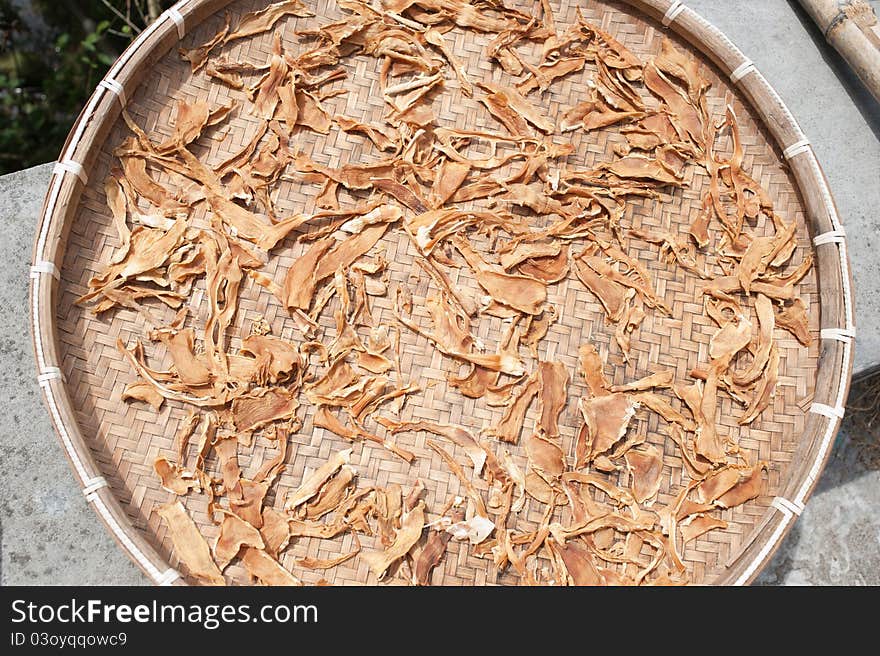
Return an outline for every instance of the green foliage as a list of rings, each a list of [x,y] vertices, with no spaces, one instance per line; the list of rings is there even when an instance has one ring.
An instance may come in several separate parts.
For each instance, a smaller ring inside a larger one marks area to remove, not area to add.
[[[95,86],[133,37],[149,23],[156,13],[171,5],[173,1],[131,0],[33,0],[29,3],[30,15],[16,8],[10,0],[0,0],[0,174],[56,159],[71,127]]]

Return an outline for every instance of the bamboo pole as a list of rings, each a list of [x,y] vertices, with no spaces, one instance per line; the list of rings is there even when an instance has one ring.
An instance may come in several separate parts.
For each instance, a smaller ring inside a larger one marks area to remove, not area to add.
[[[876,15],[866,0],[798,0],[822,31],[826,39],[845,60],[877,100],[880,101],[880,24]]]

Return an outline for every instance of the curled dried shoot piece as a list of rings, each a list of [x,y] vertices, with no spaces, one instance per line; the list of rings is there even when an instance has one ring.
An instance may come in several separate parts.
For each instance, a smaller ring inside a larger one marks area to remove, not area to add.
[[[392,543],[383,551],[374,551],[364,552],[360,558],[365,562],[373,574],[380,580],[384,577],[389,567],[406,555],[421,537],[425,525],[424,506],[424,501],[419,501],[415,508],[404,513],[400,520],[400,527],[396,532]]]

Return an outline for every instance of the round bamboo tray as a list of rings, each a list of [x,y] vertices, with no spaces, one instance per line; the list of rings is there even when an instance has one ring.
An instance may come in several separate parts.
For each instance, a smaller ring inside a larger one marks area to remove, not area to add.
[[[121,400],[121,392],[136,376],[115,346],[117,337],[127,341],[143,334],[143,319],[125,308],[99,318],[73,303],[117,244],[103,189],[114,149],[128,133],[120,114],[122,105],[149,134],[168,135],[176,100],[202,97],[217,105],[236,92],[191,72],[176,50],[202,43],[220,28],[225,10],[236,16],[266,4],[247,0],[187,0],[166,12],[127,49],[92,95],[70,135],[55,170],[40,219],[31,272],[31,320],[39,380],[53,423],[87,500],[126,551],[156,584],[183,584],[188,577],[178,572],[166,529],[155,510],[173,496],[162,489],[151,465],[156,457],[170,452],[177,425],[186,415],[183,406],[167,401],[159,413]],[[746,584],[754,579],[799,515],[821,472],[842,417],[851,374],[854,330],[852,284],[843,229],[817,158],[794,118],[762,75],[722,33],[681,2],[665,0],[587,2],[583,14],[644,59],[657,53],[663,35],[702,60],[704,74],[713,83],[707,97],[711,116],[719,117],[730,103],[739,118],[745,150],[745,167],[770,193],[778,214],[797,221],[799,253],[814,251],[815,265],[798,289],[810,308],[811,347],[800,347],[791,335],[777,339],[781,357],[779,383],[772,405],[747,429],[737,426],[729,397],[719,396],[721,422],[755,458],[771,461],[766,495],[723,514],[730,527],[690,542],[682,554],[694,583],[723,585]],[[681,377],[704,359],[713,324],[702,313],[699,286],[658,260],[655,245],[633,253],[649,271],[660,293],[674,308],[686,308],[676,323],[649,316],[635,337],[629,365],[609,345],[611,338],[597,300],[571,276],[550,291],[549,299],[561,316],[542,343],[543,357],[560,359],[573,373],[579,345],[589,339],[608,355],[606,373],[614,369],[614,384],[644,376],[653,363],[668,365]],[[435,378],[442,383],[409,401],[403,416],[458,423],[475,429],[501,412],[454,393],[443,395],[444,363],[422,338],[403,332],[403,366],[414,380]],[[353,462],[363,485],[409,484],[419,477],[427,483],[428,508],[440,506],[459,484],[424,441],[410,434],[399,441],[419,457],[411,467],[372,446],[356,444]],[[292,437],[286,470],[275,486],[277,500],[332,453],[351,445],[326,431],[313,428],[308,408],[302,430]],[[630,203],[626,218],[636,227],[674,226],[699,210],[706,175],[689,173],[690,186],[663,197],[663,203]],[[376,64],[344,62],[350,77],[338,83],[351,91],[327,101],[337,111],[369,122],[382,114]],[[468,554],[467,544],[452,542],[446,558],[434,573],[434,583],[457,584],[508,583],[513,577],[490,575],[491,563]],[[260,287],[244,285],[235,327],[240,330],[261,314],[283,338],[295,334],[286,312]],[[360,138],[333,131],[326,137],[303,132],[298,145],[328,166],[362,159]],[[216,162],[241,148],[252,136],[256,120],[244,113],[232,119],[225,140],[202,137],[196,153]],[[616,137],[612,130],[575,134],[574,164],[589,165],[610,158]],[[300,540],[287,551],[282,562],[292,568],[294,558],[334,556],[352,550],[350,533],[341,541]],[[412,271],[413,246],[390,231],[383,240],[394,280],[405,281]],[[551,113],[568,107],[586,91],[586,72],[567,77],[548,94]],[[487,121],[453,96],[437,108],[438,120],[475,128],[488,127]],[[272,32],[238,42],[228,50],[231,58],[264,63],[271,51]],[[489,75],[481,44],[470,34],[454,46],[470,75]],[[284,182],[277,202],[282,212],[314,211],[314,193]],[[367,568],[356,558],[322,574],[332,583],[374,583]],[[300,245],[276,249],[264,271],[279,277],[300,253]],[[199,527],[209,540],[217,534],[202,499],[183,499]],[[671,483],[682,475],[680,458],[667,448],[661,503],[672,498]],[[577,431],[577,413],[571,400],[583,390],[574,379],[560,424],[564,437]],[[319,20],[288,17],[277,26],[292,49],[297,47],[294,32]],[[661,447],[665,443],[655,416],[631,425]],[[332,0],[307,2],[321,20],[343,15]],[[558,26],[574,20],[575,6],[551,0]],[[242,469],[260,465],[264,448],[258,441],[252,454],[239,454]],[[389,299],[377,298],[373,313],[379,321],[393,321]],[[306,583],[317,582],[321,573],[296,571]],[[147,354],[161,365],[162,351],[147,343]],[[245,580],[235,564],[227,570],[229,581]],[[479,337],[498,338],[497,324]],[[531,509],[526,518],[537,523],[541,510]],[[476,286],[462,273],[456,284]],[[424,286],[413,289],[421,299]]]

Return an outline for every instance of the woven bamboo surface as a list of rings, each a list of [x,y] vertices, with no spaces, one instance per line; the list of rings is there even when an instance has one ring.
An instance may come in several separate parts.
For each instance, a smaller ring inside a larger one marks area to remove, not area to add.
[[[56,262],[62,274],[53,296],[54,349],[66,382],[57,381],[63,402],[61,418],[110,487],[100,492],[108,504],[118,500],[117,519],[161,570],[161,561],[177,566],[165,528],[155,509],[173,496],[161,488],[152,464],[159,455],[172,455],[174,434],[189,410],[167,400],[159,413],[142,404],[121,402],[122,390],[137,377],[115,346],[118,337],[129,345],[146,332],[142,317],[124,308],[97,318],[74,302],[118,246],[102,184],[115,162],[111,152],[129,133],[109,96],[101,119],[105,125],[84,151],[89,180],[80,193],[68,193],[47,217],[57,224]],[[737,425],[732,400],[721,394],[718,417],[723,433],[736,437],[751,461],[770,461],[769,483],[764,496],[720,515],[730,525],[687,544],[682,555],[694,583],[730,583],[763,544],[772,548],[786,528],[773,532],[771,499],[799,486],[811,464],[825,460],[817,445],[828,420],[804,412],[810,401],[838,394],[836,373],[849,366],[845,356],[819,340],[819,327],[839,325],[841,276],[821,256],[798,290],[810,309],[811,347],[801,347],[787,331],[775,331],[781,359],[779,383],[771,406],[748,428]],[[650,272],[657,291],[674,311],[670,319],[652,311],[633,337],[630,363],[625,363],[595,297],[572,275],[547,291],[560,316],[538,348],[542,359],[559,359],[573,378],[560,422],[563,444],[571,454],[580,420],[575,399],[587,393],[576,373],[578,346],[590,340],[607,360],[605,374],[618,384],[644,376],[659,366],[675,369],[677,381],[687,381],[689,370],[708,361],[707,347],[716,326],[704,313],[699,279],[658,259],[657,247],[631,237],[628,250]],[[658,52],[664,35],[703,61],[702,73],[712,82],[707,104],[716,123],[730,103],[738,116],[745,153],[744,168],[768,191],[780,216],[798,222],[796,264],[813,249],[810,235],[819,229],[778,144],[747,100],[722,71],[686,41],[627,2],[582,2],[582,13],[646,61]],[[128,88],[127,112],[157,141],[172,133],[176,101],[206,98],[213,104],[242,100],[242,94],[195,74],[173,49],[160,57],[147,56],[138,65],[148,71],[137,86]],[[437,383],[407,402],[402,417],[460,424],[475,431],[500,418],[502,412],[447,387],[446,375],[453,365],[421,337],[402,330],[402,368],[413,382]],[[418,456],[411,466],[374,445],[355,444],[352,461],[360,486],[398,484],[406,489],[419,477],[427,484],[427,509],[440,509],[451,495],[463,493],[457,480],[427,444],[424,433],[402,433],[397,442]],[[697,214],[708,179],[701,168],[690,166],[686,186],[657,200],[630,200],[623,223],[628,227],[680,231]],[[349,442],[311,424],[313,409],[305,406],[302,429],[291,437],[286,469],[269,494],[266,504],[281,508],[285,492]],[[332,85],[349,93],[325,101],[331,112],[379,123],[384,109],[378,78],[378,60],[357,56],[342,61],[349,77]],[[297,557],[329,558],[354,549],[350,533],[334,540],[299,539],[283,554],[282,563],[308,584],[324,578],[337,585],[376,582],[358,558],[326,571],[312,572],[295,567]],[[243,285],[238,314],[228,336],[233,351],[254,321],[264,316],[275,335],[298,342],[300,337],[287,313],[269,293],[247,280]],[[331,167],[378,158],[377,152],[364,138],[334,129],[326,136],[299,130],[292,145]],[[412,287],[418,322],[430,326],[421,302],[433,286],[426,275],[415,276],[414,247],[402,231],[392,230],[379,244],[391,266],[391,280]],[[454,542],[432,578],[435,584],[511,583],[513,576],[493,574],[490,561],[469,555],[468,545]],[[207,163],[218,163],[249,142],[260,121],[241,110],[220,129],[208,129],[193,149]],[[438,122],[464,129],[497,129],[493,119],[477,101],[465,97],[448,74],[446,88],[433,103]],[[678,452],[653,413],[640,412],[630,428],[664,449],[664,477],[657,507],[668,502],[687,479]],[[580,168],[611,160],[621,137],[614,128],[584,134],[580,130],[555,137],[559,144],[571,140],[576,148],[568,166]],[[485,59],[486,36],[455,29],[452,44],[472,79],[500,79],[500,72]],[[556,116],[586,95],[593,67],[588,64],[584,72],[561,79],[542,100],[548,116]],[[308,2],[319,18],[287,18],[278,24],[286,49],[297,53],[303,46],[294,32],[343,15],[333,0]],[[316,184],[280,182],[277,197],[278,216],[315,211]],[[224,2],[194,3],[214,12],[202,22],[189,17],[183,47],[202,43],[221,27]],[[272,33],[237,42],[225,48],[230,60],[262,64],[270,58]],[[305,248],[290,238],[272,254],[264,271],[278,281]],[[243,475],[248,476],[276,451],[259,435],[252,449],[238,449]],[[206,497],[192,493],[183,502],[210,543],[219,529],[208,519]],[[487,345],[496,345],[505,328],[500,319],[482,318],[474,330]],[[207,313],[203,281],[196,286],[188,325],[201,329]],[[390,296],[370,298],[376,323],[394,324]],[[529,500],[516,527],[531,531],[541,519],[543,505]],[[575,4],[551,0],[559,28],[575,19]],[[147,360],[158,368],[171,364],[162,347],[145,341]],[[243,0],[224,7],[234,16],[264,6],[264,2]],[[478,289],[467,268],[452,274],[455,285]],[[321,316],[321,325],[333,336],[333,300]],[[234,565],[225,571],[232,582],[246,582],[246,572]],[[524,448],[510,447],[519,465],[525,468]],[[524,434],[535,425],[536,408],[526,416]],[[773,233],[770,222],[755,226],[755,234]],[[194,214],[194,225],[205,225],[203,210]],[[377,547],[369,537],[361,539],[365,548]],[[823,380],[822,365],[832,371]]]

